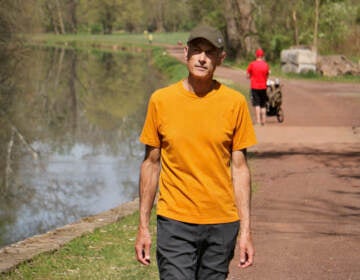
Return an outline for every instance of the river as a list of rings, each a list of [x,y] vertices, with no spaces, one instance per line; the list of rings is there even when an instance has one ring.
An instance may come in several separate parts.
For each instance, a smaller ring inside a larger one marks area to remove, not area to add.
[[[77,50],[61,48],[28,48],[15,51],[10,55],[0,55],[0,151],[2,159],[0,165],[0,247],[10,244],[31,236],[68,224],[86,216],[95,214],[112,208],[130,200],[137,196],[137,190],[139,166],[143,156],[143,146],[137,141],[145,115],[147,102],[151,92],[162,85],[162,77],[150,64],[151,52],[133,54],[122,52],[117,53],[94,50]]]

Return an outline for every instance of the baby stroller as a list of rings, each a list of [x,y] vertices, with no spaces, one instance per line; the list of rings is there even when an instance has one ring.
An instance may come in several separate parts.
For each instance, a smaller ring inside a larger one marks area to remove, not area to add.
[[[276,116],[278,121],[278,122],[282,123],[284,120],[284,113],[281,107],[282,103],[282,96],[281,87],[279,79],[271,80],[269,79],[267,82],[267,92],[268,100],[266,104],[266,115],[269,116]]]

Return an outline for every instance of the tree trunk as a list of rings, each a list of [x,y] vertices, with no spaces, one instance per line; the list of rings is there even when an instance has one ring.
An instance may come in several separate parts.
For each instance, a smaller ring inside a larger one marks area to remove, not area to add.
[[[12,150],[14,142],[15,130],[13,129],[11,129],[11,134],[10,139],[8,144],[6,160],[5,159],[6,164],[4,180],[5,190],[2,191],[6,192],[9,191],[10,180],[10,176],[12,172],[11,164],[11,160]]]
[[[55,0],[57,15],[58,15],[58,19],[61,32],[61,34],[66,34],[65,29],[65,28],[62,15],[60,5],[58,0]]]
[[[54,29],[54,33],[56,34],[60,34],[59,33],[56,17],[54,16],[52,4],[50,1],[48,1],[45,3],[47,11],[51,24],[52,25]]]
[[[294,27],[294,42],[296,46],[299,45],[298,27],[297,20],[297,13],[295,9],[292,12],[292,16]]]
[[[317,41],[318,35],[318,30],[319,12],[320,0],[315,0],[315,21],[314,26],[313,43],[313,51],[317,52],[318,44],[318,39]]]
[[[156,21],[156,31],[159,32],[164,32],[165,28],[164,27],[164,1],[162,0],[160,0],[158,4],[159,6],[158,10],[157,10],[155,19]]]
[[[55,88],[59,87],[58,86],[59,81],[61,76],[61,72],[63,67],[63,62],[65,54],[65,49],[63,46],[60,51],[60,53],[58,61],[57,69],[55,78],[54,82],[55,84]]]
[[[77,17],[76,13],[78,1],[76,0],[70,0],[69,5],[69,9],[71,24],[70,22],[72,34],[73,33],[77,33]]]
[[[238,10],[233,9],[233,1],[231,0],[226,0],[225,3],[225,13],[226,25],[227,39],[228,55],[231,57],[235,57],[237,56],[237,52],[244,48],[243,47],[239,29],[239,25],[237,21],[238,17]]]
[[[246,55],[252,54],[259,46],[256,27],[252,15],[253,10],[253,6],[251,0],[225,0],[225,13],[227,36],[229,56],[236,58],[240,58]]]
[[[75,83],[77,75],[76,69],[77,65],[77,56],[76,52],[72,52],[70,69],[69,70],[70,72],[68,84],[69,84],[69,98],[71,117],[71,128],[73,136],[75,137],[75,135],[77,127],[77,106],[78,102],[77,99]]]

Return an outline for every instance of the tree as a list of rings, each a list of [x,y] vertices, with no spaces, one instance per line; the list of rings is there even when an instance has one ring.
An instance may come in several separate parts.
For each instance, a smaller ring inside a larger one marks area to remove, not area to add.
[[[55,2],[56,11],[58,19],[59,26],[61,31],[61,34],[65,34],[66,33],[63,19],[62,15],[62,11],[59,3],[59,0],[54,0]]]
[[[63,16],[63,7],[60,3],[59,0],[43,0],[43,5],[42,3],[44,18],[47,26],[47,30],[53,30],[55,34],[66,34],[65,26]]]
[[[78,0],[69,0],[68,5],[68,9],[70,18],[69,21],[70,29],[72,33],[77,33],[77,26],[78,22],[77,17],[77,9],[79,2]]]
[[[117,0],[66,0],[66,16],[67,26],[70,28],[74,27],[73,30],[79,31],[83,31],[95,33],[111,34],[114,30],[117,22],[122,12],[122,3],[125,3],[127,1]]]
[[[98,13],[98,19],[100,22],[102,26],[103,32],[105,34],[112,34],[115,22],[116,22],[117,15],[120,11],[120,7],[118,1],[116,0],[103,0],[99,1],[96,1],[95,7],[97,7]]]
[[[222,30],[222,31],[226,31],[226,21],[224,16],[225,12],[225,6],[224,1],[214,0],[204,0],[202,1],[191,1],[190,7],[190,19],[193,26],[199,24],[200,22],[209,24]]]
[[[48,31],[52,30],[55,34],[65,34],[66,32],[63,17],[63,12],[62,10],[63,8],[58,0],[43,0],[42,3],[41,7],[43,11],[43,19],[45,23],[46,27],[47,32]]]
[[[144,18],[145,9],[142,5],[141,0],[134,0],[130,1],[121,1],[120,5],[119,12],[116,17],[116,27],[124,30],[128,32],[143,32],[145,27],[144,28],[145,23]]]
[[[254,10],[254,8],[251,0],[225,0],[225,11],[226,27],[229,52],[230,57],[239,58],[244,55],[248,55],[254,51],[259,45],[258,39],[258,35],[254,20],[252,15]]]
[[[30,17],[29,14],[34,16],[33,3],[34,0],[0,0],[0,45],[6,44],[11,40],[15,39],[17,33],[28,31],[26,27],[31,25],[37,18]]]
[[[318,28],[319,16],[319,12],[320,0],[315,0],[315,8],[314,23],[314,27],[313,44],[313,50],[316,51],[317,51],[318,45]]]
[[[359,52],[359,21],[360,8],[356,8],[359,0],[224,0],[203,0],[199,1],[181,0],[24,0],[0,0],[0,24],[1,42],[7,41],[17,33],[38,32],[53,32],[57,34],[86,32],[110,34],[117,30],[123,30],[129,32],[142,32],[146,29],[152,32],[187,31],[200,23],[207,23],[220,29],[226,37],[229,56],[238,59],[253,53],[254,49],[260,46],[265,49],[268,59],[274,60],[278,59],[282,49],[295,45],[311,46],[323,53],[340,52],[357,56]]]
[[[152,31],[162,32],[165,30],[164,25],[164,9],[165,1],[163,0],[142,0],[142,6],[144,10],[145,22],[144,22],[148,30],[149,31],[154,32]]]

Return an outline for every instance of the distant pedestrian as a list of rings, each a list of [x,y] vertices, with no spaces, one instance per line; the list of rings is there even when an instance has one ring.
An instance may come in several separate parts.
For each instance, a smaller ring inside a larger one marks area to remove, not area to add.
[[[153,40],[153,36],[150,32],[148,35],[148,43],[151,44],[152,44]]]
[[[266,103],[268,98],[266,93],[267,85],[267,80],[270,72],[269,67],[264,58],[264,51],[261,49],[257,49],[255,53],[256,57],[256,60],[250,63],[247,69],[247,77],[250,78],[251,84],[251,94],[252,104],[255,108],[256,119],[256,123],[263,125],[266,123]]]

